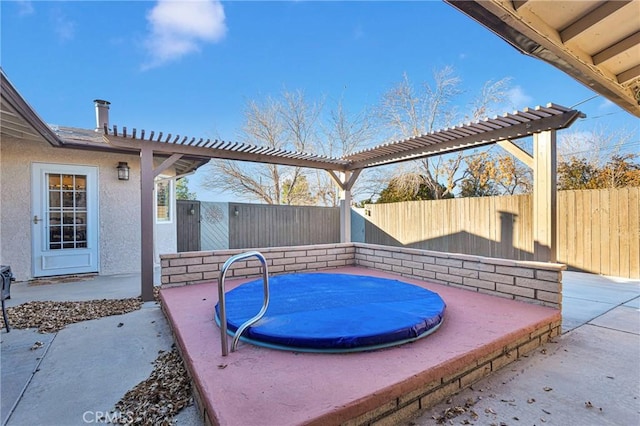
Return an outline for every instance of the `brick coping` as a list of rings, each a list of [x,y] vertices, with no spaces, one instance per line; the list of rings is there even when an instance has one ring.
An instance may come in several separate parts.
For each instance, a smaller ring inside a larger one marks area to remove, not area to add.
[[[458,253],[446,252],[400,247],[380,245],[367,243],[350,242],[346,243],[320,244],[300,246],[287,246],[260,248],[232,249],[209,251],[201,251],[161,254],[159,259],[164,260],[190,258],[196,258],[206,256],[223,256],[225,259],[231,256],[242,252],[256,250],[262,253],[285,252],[292,252],[310,249],[318,250],[340,248],[348,248],[352,247],[388,251],[400,251],[411,254],[422,255],[471,261],[478,261],[482,263],[492,264],[504,266],[515,266],[534,267],[538,269],[553,271],[563,271],[567,269],[567,265],[559,263],[515,260]]]

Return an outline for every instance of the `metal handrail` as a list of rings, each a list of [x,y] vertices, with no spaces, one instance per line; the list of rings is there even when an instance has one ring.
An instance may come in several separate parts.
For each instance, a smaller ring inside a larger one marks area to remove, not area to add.
[[[225,279],[227,270],[234,262],[256,256],[262,264],[263,277],[264,295],[262,307],[258,314],[245,322],[236,331],[232,343],[231,352],[235,351],[239,340],[242,334],[245,330],[263,317],[268,307],[269,301],[269,287],[267,263],[265,258],[259,251],[251,251],[239,254],[230,257],[224,264],[221,269],[218,282],[219,314],[221,334],[221,338],[222,356],[228,356],[227,329],[226,308],[225,291]]]

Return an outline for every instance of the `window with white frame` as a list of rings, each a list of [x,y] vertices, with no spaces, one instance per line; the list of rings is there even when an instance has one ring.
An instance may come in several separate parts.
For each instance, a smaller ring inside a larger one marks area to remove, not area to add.
[[[155,182],[156,199],[156,222],[171,222],[173,213],[172,210],[172,192],[172,180],[168,179],[160,179]]]

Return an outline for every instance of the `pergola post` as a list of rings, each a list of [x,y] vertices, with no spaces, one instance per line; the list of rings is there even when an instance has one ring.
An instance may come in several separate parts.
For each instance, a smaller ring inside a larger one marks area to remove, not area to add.
[[[557,181],[556,176],[556,130],[549,130],[533,134],[534,145],[533,150],[534,163],[533,207],[533,228],[534,250],[534,260],[553,262],[557,261],[556,244],[557,235],[556,200]]]
[[[351,189],[355,183],[360,174],[363,169],[357,169],[350,171],[343,171],[336,174],[336,172],[332,170],[326,170],[339,187],[340,191],[339,195],[340,199],[339,203],[340,209],[340,242],[351,242]]]
[[[351,242],[351,191],[349,186],[347,190],[347,185],[340,189],[340,242],[344,243],[347,242]],[[344,172],[344,182],[348,182],[351,174],[350,172]]]
[[[145,302],[154,300],[153,290],[154,284],[154,185],[153,152],[151,148],[147,147],[143,147],[140,152],[141,162],[141,217],[140,221],[141,225],[141,298]]]

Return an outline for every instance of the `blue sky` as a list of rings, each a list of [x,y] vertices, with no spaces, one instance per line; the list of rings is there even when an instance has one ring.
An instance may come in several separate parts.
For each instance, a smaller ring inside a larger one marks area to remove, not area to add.
[[[30,1],[1,1],[1,65],[13,83],[47,123],[91,129],[95,120],[92,100],[98,98],[111,101],[111,124],[132,128],[234,140],[243,121],[245,102],[278,95],[283,89],[304,91],[310,101],[325,97],[327,104],[342,98],[350,111],[356,112],[372,106],[406,73],[416,83],[429,80],[433,70],[452,65],[470,95],[479,91],[485,81],[511,78],[509,111],[553,102],[569,107],[592,97],[594,93],[553,67],[535,59],[522,55],[495,35],[441,1],[390,2],[220,2],[204,1],[179,5],[153,1]],[[600,96],[577,106],[589,116],[572,127],[574,132],[611,131],[621,128],[637,134],[630,149],[638,151],[638,119]]]

